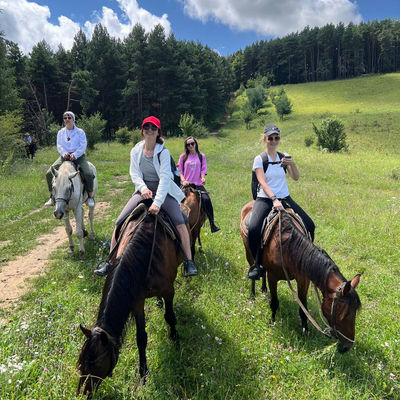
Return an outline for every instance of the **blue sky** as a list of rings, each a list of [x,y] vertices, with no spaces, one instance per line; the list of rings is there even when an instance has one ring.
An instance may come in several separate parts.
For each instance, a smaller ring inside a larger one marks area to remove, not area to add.
[[[140,22],[148,32],[159,22],[163,25],[167,33],[173,32],[177,39],[199,41],[223,55],[231,54],[258,40],[266,40],[295,31],[299,31],[306,26],[322,26],[328,23],[351,22],[357,23],[376,19],[380,20],[388,17],[400,18],[400,0],[361,0],[357,1],[351,0],[126,0],[0,0],[0,28],[4,33],[6,38],[16,42],[25,53],[29,52],[34,44],[44,38],[55,50],[61,42],[66,49],[71,48],[75,34],[80,27],[90,37],[96,23],[101,22],[108,30],[112,36],[125,37],[135,23]]]

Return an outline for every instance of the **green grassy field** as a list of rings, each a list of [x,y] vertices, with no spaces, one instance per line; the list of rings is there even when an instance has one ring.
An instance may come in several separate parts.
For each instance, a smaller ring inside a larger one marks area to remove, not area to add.
[[[290,194],[313,218],[316,224],[316,244],[327,251],[349,280],[357,273],[363,274],[357,290],[364,306],[357,319],[356,343],[351,351],[343,355],[337,353],[335,343],[324,337],[311,326],[309,334],[302,336],[297,307],[285,282],[279,284],[280,306],[275,324],[271,325],[268,298],[258,292],[254,302],[249,299],[250,281],[246,278],[247,266],[239,232],[240,208],[251,198],[250,183],[252,160],[262,149],[261,140],[262,124],[246,131],[236,108],[220,135],[198,140],[202,151],[206,153],[209,169],[207,185],[214,203],[216,220],[223,230],[211,236],[208,225],[202,230],[203,252],[195,255],[201,274],[188,282],[179,276],[176,282],[175,310],[177,315],[180,344],[178,348],[169,340],[163,315],[152,298],[147,303],[148,360],[150,375],[146,387],[140,386],[134,324],[130,324],[118,364],[112,378],[107,378],[94,398],[101,399],[400,399],[400,359],[399,312],[400,256],[400,106],[400,73],[342,81],[284,86],[295,112],[281,123],[270,105],[267,120],[278,125],[282,133],[280,150],[290,152],[299,166],[301,177],[298,182],[289,181]],[[67,243],[52,254],[52,263],[46,275],[36,279],[22,303],[10,310],[0,310],[1,329],[0,344],[0,399],[51,399],[74,398],[78,377],[74,367],[84,338],[78,327],[80,323],[91,326],[95,321],[103,280],[91,274],[98,259],[104,256],[115,218],[133,191],[128,175],[130,146],[100,144],[89,156],[99,172],[99,200],[111,203],[111,208],[94,222],[97,238],[94,242],[86,241],[87,256],[85,260],[66,255]],[[0,266],[35,247],[37,237],[59,225],[48,208],[29,214],[33,210],[39,209],[48,196],[44,176],[47,166],[57,157],[55,149],[41,149],[34,161],[21,163],[15,176],[1,176],[0,199],[0,262]],[[347,153],[329,154],[304,145],[304,138],[313,134],[312,122],[317,124],[328,115],[338,115],[345,124],[349,149]],[[182,150],[183,139],[169,137],[166,144],[176,159]],[[310,291],[309,307],[316,313],[317,305]]]

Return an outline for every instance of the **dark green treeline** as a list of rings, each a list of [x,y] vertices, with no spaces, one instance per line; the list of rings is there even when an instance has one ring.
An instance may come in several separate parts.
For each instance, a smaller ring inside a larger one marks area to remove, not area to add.
[[[394,72],[400,70],[400,21],[396,19],[386,19],[379,22],[375,20],[357,25],[351,23],[346,26],[341,23],[337,25],[328,24],[323,27],[305,28],[299,33],[293,33],[281,38],[265,41],[260,41],[249,46],[230,57],[232,68],[235,78],[235,87],[245,84],[249,78],[259,75],[264,76],[268,75],[274,84],[300,83],[356,77],[362,74]]]
[[[139,126],[143,118],[149,115],[155,115],[161,118],[164,134],[177,132],[180,115],[188,112],[208,126],[215,124],[222,116],[233,89],[233,78],[228,60],[209,48],[199,43],[176,40],[173,35],[166,36],[163,28],[159,24],[149,33],[145,32],[142,26],[136,25],[128,36],[122,41],[111,37],[105,28],[99,24],[95,28],[92,38],[88,40],[82,30],[75,36],[72,49],[68,51],[61,47],[54,53],[45,41],[40,42],[33,47],[29,57],[23,55],[16,44],[5,40],[0,34],[1,49],[7,48],[7,71],[13,72],[27,129],[36,134],[39,139],[50,123],[61,123],[62,114],[67,108],[79,115],[90,115],[99,111],[107,123],[106,139],[117,129],[122,126],[133,128]],[[14,99],[3,106],[1,112],[12,110],[18,102]]]

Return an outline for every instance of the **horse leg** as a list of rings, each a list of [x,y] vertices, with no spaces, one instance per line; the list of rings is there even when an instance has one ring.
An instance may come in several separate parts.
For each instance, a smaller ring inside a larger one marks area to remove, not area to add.
[[[147,335],[145,328],[144,300],[140,300],[140,303],[136,305],[134,314],[136,323],[136,336],[137,344],[139,352],[139,372],[140,376],[145,384],[146,376],[148,372],[146,357]]]
[[[89,207],[89,214],[90,232],[90,239],[93,240],[95,239],[94,224],[94,210],[95,206],[91,206],[93,207]]]
[[[279,305],[279,302],[277,292],[277,280],[272,278],[270,273],[269,272],[267,279],[268,277],[268,284],[270,292],[271,297],[269,302],[272,313],[271,319],[273,323],[274,322],[275,322],[276,313],[278,309]]]
[[[164,316],[165,320],[169,326],[170,328],[170,338],[174,341],[178,340],[178,334],[176,330],[176,317],[173,308],[174,289],[172,288],[171,292],[166,296],[164,296],[165,308],[165,312]]]
[[[79,250],[80,256],[83,256],[85,252],[83,241],[84,234],[83,219],[83,207],[78,205],[74,211],[75,215],[76,225],[76,235],[79,241]]]
[[[202,250],[202,246],[200,234],[200,230],[199,232],[198,237],[198,241],[199,249],[198,247],[199,252],[200,252],[204,251]]]
[[[69,243],[69,247],[68,254],[73,254],[74,250],[74,244],[72,236],[72,228],[69,217],[69,213],[70,212],[66,211],[64,216],[65,228],[68,237]]]
[[[299,299],[306,309],[307,309],[307,294],[310,282],[307,279],[297,280],[297,287]],[[302,333],[305,334],[308,330],[307,317],[301,307],[299,307],[299,313],[301,320],[302,329]]]
[[[266,276],[266,272],[264,272],[262,276],[262,282],[261,291],[263,294],[267,294]]]
[[[255,297],[255,280],[251,280],[251,288],[250,297],[253,301]]]

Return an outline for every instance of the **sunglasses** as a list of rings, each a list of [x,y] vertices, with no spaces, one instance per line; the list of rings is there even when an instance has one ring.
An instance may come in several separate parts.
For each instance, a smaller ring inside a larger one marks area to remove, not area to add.
[[[268,136],[268,141],[272,141],[276,140],[274,141],[278,141],[280,140],[280,136]]]
[[[186,145],[187,147],[191,146],[195,146],[195,142],[187,142]]]
[[[147,131],[151,129],[152,131],[156,131],[158,130],[157,126],[153,125],[145,125],[144,124],[143,129]]]
[[[68,120],[66,119],[71,120],[72,118],[73,117],[67,116],[62,118],[65,120]]]

